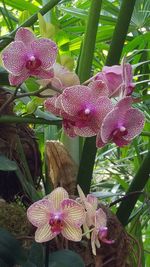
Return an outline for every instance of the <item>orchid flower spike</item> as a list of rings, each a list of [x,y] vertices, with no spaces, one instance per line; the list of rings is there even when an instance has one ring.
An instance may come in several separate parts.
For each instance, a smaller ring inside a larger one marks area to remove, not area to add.
[[[34,76],[45,79],[53,77],[53,72],[52,67],[55,62],[56,57],[57,53],[57,47],[54,42],[50,40],[45,38],[41,38],[37,39],[34,35],[29,29],[25,28],[20,28],[16,33],[14,41],[3,50],[2,55],[2,59],[4,67],[9,73],[9,81],[11,85],[15,86],[19,85],[23,82],[30,76]]]
[[[35,240],[40,243],[48,241],[52,239],[61,233],[66,239],[73,241],[80,241],[82,237],[82,232],[81,227],[85,220],[85,211],[83,206],[77,202],[69,198],[67,191],[61,187],[58,187],[43,199],[38,201],[34,203],[28,208],[27,212],[27,216],[29,220],[33,225],[37,227],[35,234]]]

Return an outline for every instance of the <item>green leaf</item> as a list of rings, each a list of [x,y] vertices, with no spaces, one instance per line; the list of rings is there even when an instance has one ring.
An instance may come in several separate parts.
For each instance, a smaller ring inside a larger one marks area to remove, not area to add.
[[[9,265],[9,267],[14,265],[15,264],[20,264],[24,262],[26,258],[26,253],[24,249],[21,246],[18,240],[15,239],[9,232],[2,228],[0,228],[0,257],[2,261],[7,262],[5,263]]]
[[[24,263],[22,267],[44,267],[44,252],[43,245],[38,243],[34,242],[32,245],[27,262],[25,264]]]
[[[49,257],[49,267],[80,267],[85,267],[84,263],[81,257],[76,253],[70,250],[61,250],[50,254]]]
[[[14,161],[10,160],[5,156],[4,155],[0,155],[0,170],[3,171],[16,171],[18,167],[17,166],[17,165]]]

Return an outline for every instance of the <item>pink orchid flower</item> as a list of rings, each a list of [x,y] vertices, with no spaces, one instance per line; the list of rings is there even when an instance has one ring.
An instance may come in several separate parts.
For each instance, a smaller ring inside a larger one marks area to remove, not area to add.
[[[107,236],[108,236],[107,220],[106,213],[100,208],[97,210],[96,210],[94,226],[94,228],[91,235],[91,245],[93,254],[96,255],[96,247],[99,248],[100,248],[100,242],[102,242],[108,244],[112,244],[116,241],[112,240],[108,240]]]
[[[131,94],[135,86],[132,81],[133,77],[132,72],[132,68],[130,64],[128,63],[123,63],[122,65],[106,66],[103,67],[102,72],[100,72],[94,77],[93,82],[94,83],[97,81],[102,80],[107,85],[109,92],[109,97],[115,97],[120,95],[127,96]]]
[[[96,135],[101,124],[103,119],[106,115],[113,107],[111,100],[107,97],[107,89],[104,83],[102,81],[101,84],[101,92],[96,88],[92,88],[87,86],[79,85],[73,86],[66,88],[60,96],[59,99],[59,104],[61,101],[61,113],[63,117],[63,112],[68,115],[68,118],[71,118],[72,123],[73,121],[74,126],[73,126],[75,134],[81,136],[88,137]]]
[[[133,138],[140,134],[144,126],[144,116],[142,112],[136,109],[131,107],[132,102],[132,98],[130,97],[125,97],[125,98],[119,101],[112,111],[109,112],[104,119],[99,132],[97,136],[97,147],[101,147],[107,143],[109,142],[113,142],[117,145],[121,147],[125,145],[127,145],[131,142]]]
[[[101,91],[97,90],[97,87],[77,85],[66,88],[60,95],[46,100],[45,102],[45,106],[47,110],[63,118],[63,126],[66,133],[71,137],[75,137],[76,135],[83,136],[87,137],[96,135],[99,129],[101,123],[103,119],[106,115],[113,107],[111,100],[107,97],[108,91],[104,83],[103,82],[99,82],[101,85]]]
[[[2,55],[3,64],[6,69],[9,73],[9,80],[11,85],[19,85],[24,81],[30,76],[36,76],[40,78],[49,78],[53,77],[53,70],[51,69],[55,61],[57,53],[57,47],[54,42],[50,40],[45,38],[41,38],[37,39],[30,30],[24,28],[20,28],[17,32],[15,36],[15,40],[3,50]]]
[[[54,190],[45,198],[34,203],[28,208],[27,212],[27,216],[29,220],[33,225],[37,227],[35,234],[35,238],[36,242],[40,242],[40,243],[48,241],[52,239],[61,233],[66,239],[73,241],[80,241],[82,237],[82,233],[81,226],[84,222],[85,218],[85,212],[83,206],[75,201],[69,198],[69,196],[66,190],[60,187],[59,187]]]

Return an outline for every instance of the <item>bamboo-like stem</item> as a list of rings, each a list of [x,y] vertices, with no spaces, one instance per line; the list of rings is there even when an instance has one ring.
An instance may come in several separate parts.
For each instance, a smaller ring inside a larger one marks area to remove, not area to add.
[[[77,72],[80,79],[81,83],[88,79],[89,79],[91,70],[92,63],[94,52],[96,37],[98,26],[100,15],[102,0],[92,0],[91,2],[91,6],[88,19],[87,26],[83,43],[80,57],[78,66],[78,70]],[[88,193],[91,181],[91,177],[90,176],[92,175],[90,171],[93,170],[94,160],[95,160],[96,148],[92,146],[93,147],[90,147],[92,142],[93,138],[86,138],[85,145],[83,149],[77,180],[77,182],[81,187],[85,193]],[[86,146],[88,148],[88,152],[86,148]]]
[[[106,62],[106,65],[114,65],[119,63],[122,52],[122,51],[128,30],[131,18],[134,8],[136,0],[123,0],[121,6],[117,21],[117,23],[114,31],[112,40],[110,48],[108,54]]]
[[[118,64],[121,56],[121,54],[126,37],[126,36],[134,7],[135,3],[136,0],[123,0],[122,3],[118,17],[118,20],[116,24],[112,41],[106,62],[106,65],[109,65]],[[84,192],[85,193],[89,193],[91,182],[96,153],[97,151],[95,143],[96,137],[91,137],[93,138],[86,138],[83,149],[81,161],[79,169],[78,178],[77,182],[80,184]],[[87,64],[81,64],[84,65],[84,69],[86,65]],[[89,40],[88,44],[90,45],[90,39]],[[90,77],[86,77],[85,80],[89,78]],[[87,53],[87,57],[89,56]],[[92,15],[95,16],[95,14]],[[97,3],[98,5],[98,0]],[[89,37],[90,38],[90,34]]]
[[[61,125],[61,119],[53,120],[47,120],[42,118],[30,117],[28,116],[24,117],[9,115],[3,115],[1,116],[0,117],[0,123],[6,124],[9,123],[9,124],[13,123],[22,124],[26,123],[33,124],[40,124],[57,125]]]
[[[92,61],[93,59],[95,45],[96,37],[98,26],[99,21],[100,13],[101,8],[102,0],[92,0],[91,3],[87,25],[83,42],[81,53],[79,61],[78,68],[77,72],[80,79],[81,84],[82,83],[90,77]]]
[[[117,216],[120,221],[123,225],[126,225],[134,207],[139,197],[139,195],[137,194],[133,194],[131,195],[132,192],[137,191],[142,191],[148,181],[150,173],[150,150],[143,161],[143,162],[140,167],[132,182],[131,183],[127,192],[128,198],[124,198],[121,203],[119,207],[117,212]],[[130,192],[130,197],[129,195]]]
[[[38,18],[38,12],[40,12],[42,16],[43,15],[44,15],[55,6],[62,0],[51,0],[46,4],[37,12],[24,22],[20,25],[19,26],[18,28],[13,31],[7,36],[6,37],[6,38],[1,40],[0,43],[0,50],[1,50],[11,42],[17,30],[21,27],[29,27],[33,25],[37,20]]]

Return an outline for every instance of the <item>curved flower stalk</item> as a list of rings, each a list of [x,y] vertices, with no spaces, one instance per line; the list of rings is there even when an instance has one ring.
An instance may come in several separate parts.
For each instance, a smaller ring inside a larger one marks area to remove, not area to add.
[[[29,220],[33,225],[37,227],[35,234],[35,238],[36,242],[45,242],[51,240],[59,234],[61,233],[66,239],[73,241],[80,241],[82,237],[82,232],[81,227],[85,220],[85,214],[84,207],[76,201],[69,199],[69,196],[66,190],[60,187],[58,187],[43,199],[38,201],[34,203],[28,208],[27,212],[27,216]]]
[[[20,84],[26,80],[30,76],[34,76],[45,79],[48,78],[48,79],[53,77],[53,71],[52,67],[55,62],[56,57],[57,53],[57,47],[54,42],[50,40],[45,38],[41,38],[37,39],[30,30],[24,28],[20,28],[17,32],[15,36],[15,40],[3,50],[2,54],[2,58],[3,64],[6,69],[9,73],[9,81],[11,85],[16,86]]]
[[[86,210],[86,220],[84,224],[83,225],[87,238],[90,238],[89,232],[90,233],[91,231],[91,246],[93,255],[96,255],[96,247],[99,248],[100,248],[100,242],[102,242],[108,244],[112,244],[116,241],[112,240],[108,240],[108,234],[107,221],[107,217],[104,211],[100,208],[98,208],[98,199],[94,196],[92,194],[88,194],[86,198],[80,186],[78,184],[77,187],[80,198],[81,204],[82,202]]]

